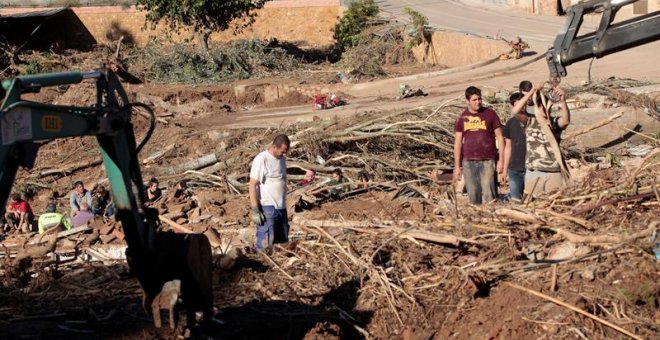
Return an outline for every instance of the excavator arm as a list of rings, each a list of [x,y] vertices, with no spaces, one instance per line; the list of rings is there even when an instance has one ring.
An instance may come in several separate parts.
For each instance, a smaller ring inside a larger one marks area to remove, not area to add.
[[[212,251],[207,238],[201,234],[176,234],[158,229],[158,212],[155,208],[145,205],[146,199],[137,155],[149,138],[155,126],[155,116],[149,107],[140,103],[129,103],[129,98],[117,77],[122,75],[104,67],[96,71],[86,72],[72,71],[22,76],[1,81],[4,97],[0,106],[0,216],[3,212],[19,167],[31,168],[35,162],[39,148],[45,141],[75,136],[95,136],[111,187],[113,201],[117,209],[115,215],[125,233],[127,246],[126,255],[129,267],[143,288],[145,308],[150,307],[166,281],[181,280],[183,293],[188,312],[203,311],[205,321],[212,320]],[[47,86],[65,86],[79,83],[85,80],[96,81],[96,102],[89,106],[70,106],[40,103],[28,100],[22,95],[37,92]],[[151,114],[151,128],[140,144],[136,143],[131,120],[132,112],[137,107],[141,107]],[[188,317],[188,324],[195,323],[195,317]]]
[[[660,10],[613,24],[614,18],[621,7],[632,4],[638,0],[591,0],[571,6],[567,9],[565,22],[553,45],[549,50],[546,57],[551,77],[563,77],[567,75],[566,66],[584,60],[592,58],[598,58],[660,39]],[[592,13],[602,13],[601,20],[597,31],[577,36],[585,15]]]

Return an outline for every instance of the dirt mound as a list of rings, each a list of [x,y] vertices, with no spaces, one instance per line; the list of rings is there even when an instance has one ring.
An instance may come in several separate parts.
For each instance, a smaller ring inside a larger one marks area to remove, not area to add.
[[[311,104],[311,98],[296,91],[292,91],[277,99],[276,100],[264,103],[264,104],[260,106],[266,108],[281,107],[294,106],[307,104]]]

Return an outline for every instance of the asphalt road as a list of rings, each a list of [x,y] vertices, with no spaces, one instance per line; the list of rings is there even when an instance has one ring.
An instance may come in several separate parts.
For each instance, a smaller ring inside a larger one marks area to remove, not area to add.
[[[519,36],[529,43],[532,51],[543,53],[553,44],[555,37],[561,29],[566,17],[529,14],[519,9],[508,8],[503,6],[485,5],[478,0],[376,0],[381,10],[381,15],[386,17],[391,16],[405,22],[409,21],[409,17],[403,13],[403,7],[409,7],[427,16],[431,27],[458,31],[483,36],[493,36],[497,34],[502,37],[510,39]],[[603,57],[594,61],[592,73],[595,78],[603,78],[612,76],[654,81],[660,79],[660,68],[656,61],[660,52],[660,40]],[[577,83],[584,80],[584,75],[588,72],[590,59],[569,66],[569,82]],[[577,36],[596,31],[600,20],[600,15],[584,16],[584,22]]]
[[[556,35],[560,30],[565,18],[556,16],[530,15],[516,9],[507,8],[500,6],[487,6],[475,1],[441,0],[376,0],[383,16],[391,15],[404,21],[408,21],[408,16],[403,12],[403,8],[408,7],[423,14],[428,18],[431,27],[458,31],[485,36],[492,36],[496,34],[509,39],[519,36],[524,40],[538,47],[551,45]],[[588,18],[583,25],[585,29],[596,29]]]

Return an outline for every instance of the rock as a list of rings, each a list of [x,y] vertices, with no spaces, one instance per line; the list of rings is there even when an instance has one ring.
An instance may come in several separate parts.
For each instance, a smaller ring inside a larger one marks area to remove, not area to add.
[[[588,254],[591,250],[591,248],[587,246],[578,247],[574,244],[569,242],[565,242],[555,246],[550,250],[546,259],[549,260],[562,260],[580,256]]]
[[[580,274],[582,278],[586,280],[591,281],[595,280],[596,273],[595,272],[595,268],[592,266],[588,266]]]
[[[99,229],[99,234],[102,235],[107,235],[113,232],[114,228],[113,224],[108,226],[106,226]]]
[[[188,216],[190,223],[198,223],[201,221],[200,218],[200,208],[198,207],[193,209],[189,212]]]
[[[116,228],[112,231],[112,235],[116,237],[116,238],[120,240],[124,240],[125,236],[123,232],[123,231],[118,228]]]
[[[112,235],[100,235],[100,237],[101,241],[105,244],[107,244],[111,242],[116,239],[116,236]]]

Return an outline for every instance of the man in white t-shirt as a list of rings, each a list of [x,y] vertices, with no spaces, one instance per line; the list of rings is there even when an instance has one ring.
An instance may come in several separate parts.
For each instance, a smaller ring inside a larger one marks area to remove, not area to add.
[[[267,247],[277,243],[283,243],[288,242],[288,235],[289,227],[286,206],[287,178],[286,154],[290,146],[290,139],[285,135],[277,135],[268,149],[258,154],[253,160],[250,173],[249,190],[250,202],[252,210],[251,216],[257,227],[257,250],[264,250],[263,241],[267,240]]]

